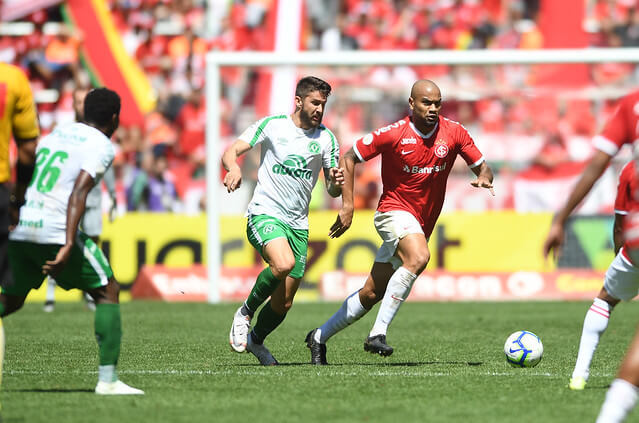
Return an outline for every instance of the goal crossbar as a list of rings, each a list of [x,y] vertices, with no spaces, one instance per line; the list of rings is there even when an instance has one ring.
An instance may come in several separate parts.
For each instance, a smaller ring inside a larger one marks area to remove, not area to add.
[[[228,66],[339,66],[406,65],[499,65],[518,64],[525,65],[544,64],[605,63],[609,62],[624,63],[639,62],[639,48],[586,48],[584,49],[553,49],[531,50],[510,49],[502,50],[464,50],[368,51],[308,52],[289,54],[273,52],[209,52],[206,57],[206,95],[207,103],[206,156],[209,160],[206,173],[207,217],[207,255],[209,290],[208,302],[215,303],[220,301],[218,281],[220,277],[221,265],[221,250],[219,224],[220,210],[223,203],[218,197],[220,155],[220,121],[221,81],[220,68]]]

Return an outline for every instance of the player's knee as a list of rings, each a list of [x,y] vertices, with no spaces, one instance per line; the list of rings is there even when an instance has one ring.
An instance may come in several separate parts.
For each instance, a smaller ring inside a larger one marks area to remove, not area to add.
[[[294,257],[293,259],[286,259],[280,260],[271,264],[271,271],[276,278],[282,280],[293,270],[295,263]]]
[[[2,302],[4,307],[4,309],[0,317],[4,317],[17,311],[23,307],[24,303],[24,299],[20,300],[21,299],[14,299],[6,301],[6,300]]]
[[[430,259],[430,254],[428,250],[422,251],[413,252],[404,262],[404,267],[413,273],[419,275],[426,267]]]
[[[383,298],[383,292],[378,292],[374,289],[371,289],[367,287],[363,287],[359,293],[360,297],[360,301],[364,307],[368,310]]]

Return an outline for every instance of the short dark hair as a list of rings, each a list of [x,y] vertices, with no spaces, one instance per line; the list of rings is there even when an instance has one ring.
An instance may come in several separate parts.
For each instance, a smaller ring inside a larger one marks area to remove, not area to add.
[[[296,88],[295,95],[301,98],[304,98],[314,91],[318,91],[326,97],[330,95],[331,91],[331,87],[328,83],[323,80],[312,76],[308,76],[301,79],[297,84]]]
[[[120,96],[114,91],[104,87],[91,90],[86,96],[84,102],[84,120],[101,126],[108,125],[111,121],[113,114],[119,116],[120,112],[121,104]]]

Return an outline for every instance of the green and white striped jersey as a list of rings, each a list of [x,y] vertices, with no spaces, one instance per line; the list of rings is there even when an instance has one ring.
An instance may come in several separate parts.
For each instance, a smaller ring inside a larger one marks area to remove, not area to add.
[[[240,135],[239,139],[247,142],[253,147],[261,143],[261,162],[258,172],[257,185],[247,211],[247,215],[259,215],[263,214],[278,218],[295,229],[308,229],[308,210],[312,192],[322,168],[338,167],[339,145],[333,133],[322,125],[315,129],[305,130],[296,126],[289,115],[274,115],[258,120]]]

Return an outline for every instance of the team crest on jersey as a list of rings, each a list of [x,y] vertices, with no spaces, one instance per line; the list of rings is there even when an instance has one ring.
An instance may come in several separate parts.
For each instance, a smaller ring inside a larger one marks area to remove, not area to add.
[[[445,141],[443,139],[439,139],[439,140],[435,142],[435,147],[434,151],[436,156],[440,158],[445,158],[449,152],[449,148]]]
[[[286,145],[288,143],[288,139],[282,137],[278,137],[280,138],[277,138],[277,144],[282,145]]]
[[[308,144],[308,151],[314,154],[318,154],[320,151],[320,146],[318,142],[314,140]]]
[[[365,145],[369,145],[372,143],[373,139],[373,134],[368,134],[362,139],[362,143]]]
[[[274,225],[270,224],[268,224],[264,227],[263,232],[265,234],[267,234],[273,232],[274,228],[275,229]]]

